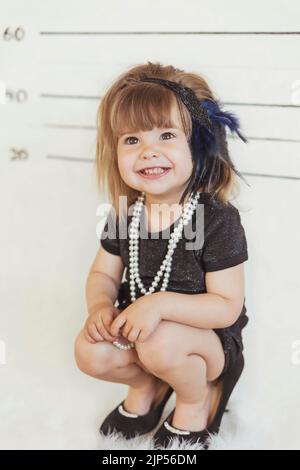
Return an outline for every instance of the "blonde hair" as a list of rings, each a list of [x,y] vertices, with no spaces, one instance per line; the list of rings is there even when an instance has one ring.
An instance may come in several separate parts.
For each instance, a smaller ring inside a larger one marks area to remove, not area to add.
[[[199,100],[215,98],[205,79],[196,73],[188,73],[171,65],[163,66],[160,62],[152,63],[148,61],[147,64],[138,65],[125,72],[116,79],[104,95],[100,103],[97,114],[97,130],[96,161],[97,183],[100,191],[107,189],[110,201],[118,217],[122,209],[119,205],[119,196],[127,196],[127,209],[131,206],[141,192],[128,186],[121,177],[118,169],[117,148],[118,138],[122,133],[136,131],[148,131],[154,127],[163,128],[175,127],[174,123],[170,121],[173,105],[177,106],[184,131],[188,141],[191,135],[192,125],[190,113],[175,92],[152,83],[138,82],[140,79],[151,76],[171,80],[193,89]],[[216,170],[210,176],[211,183],[209,188],[205,183],[196,190],[203,192],[210,192],[214,198],[227,203],[231,196],[237,196],[239,192],[239,185],[236,179],[233,164],[229,157],[225,130],[223,126],[220,130],[221,152],[216,156],[216,160],[212,165],[211,171]]]

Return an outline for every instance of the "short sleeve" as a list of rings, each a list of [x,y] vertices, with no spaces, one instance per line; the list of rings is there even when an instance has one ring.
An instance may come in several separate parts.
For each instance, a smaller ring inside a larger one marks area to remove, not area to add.
[[[204,241],[202,253],[202,261],[203,267],[206,272],[219,270],[228,268],[242,263],[248,259],[248,253],[246,235],[243,227],[238,209],[230,203],[228,205],[218,202],[216,205],[211,207],[209,213],[208,221],[204,221]]]
[[[107,251],[112,254],[116,255],[120,255],[119,227],[118,226],[116,215],[114,208],[111,208],[106,220],[105,224],[100,237],[100,242],[102,247]]]

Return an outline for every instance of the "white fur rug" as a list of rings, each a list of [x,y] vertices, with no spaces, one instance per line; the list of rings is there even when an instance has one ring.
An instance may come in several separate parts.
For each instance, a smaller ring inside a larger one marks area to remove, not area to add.
[[[176,398],[174,393],[167,404],[157,428],[147,435],[127,441],[117,435],[108,437],[100,436],[98,429],[109,412],[127,395],[127,385],[96,381],[91,377],[86,376],[74,368],[72,376],[69,372],[69,364],[72,359],[66,358],[66,373],[58,367],[48,367],[29,370],[24,366],[24,371],[7,366],[2,369],[0,416],[0,449],[31,449],[98,450],[133,449],[150,450],[154,448],[151,438],[161,424],[175,406]],[[272,379],[254,365],[253,370],[249,367],[243,378],[237,385],[228,404],[229,412],[224,414],[219,435],[213,437],[209,450],[300,449],[298,424],[300,417],[299,407],[295,406],[298,399],[296,383],[290,384],[296,374],[292,371],[293,375],[280,388],[277,375]],[[200,445],[178,445],[175,438],[169,449],[201,449]],[[290,390],[295,390],[294,396],[290,397]],[[274,370],[268,367],[267,371]]]
[[[237,403],[231,401],[228,405],[229,411],[224,414],[219,434],[212,436],[209,450],[249,450],[266,449],[268,446],[265,436],[269,433],[264,432],[261,427],[253,431],[241,417],[240,410],[237,414]],[[113,433],[108,436],[100,436],[100,440],[99,449],[104,450],[150,450],[154,449],[152,437],[173,408],[176,399],[170,399],[165,409],[159,424],[155,430],[146,435],[127,440],[123,439],[119,434]],[[203,450],[202,446],[198,444],[179,443],[178,439],[175,437],[166,449],[175,450],[182,450],[186,449],[193,450]]]

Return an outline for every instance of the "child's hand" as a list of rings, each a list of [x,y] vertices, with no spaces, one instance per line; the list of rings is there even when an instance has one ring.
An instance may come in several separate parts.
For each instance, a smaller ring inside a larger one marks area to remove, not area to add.
[[[115,316],[117,316],[120,311],[117,307],[113,306],[100,307],[100,309],[95,312],[90,314],[87,319],[84,326],[84,334],[87,340],[93,344],[97,342],[105,340],[111,342],[112,342],[118,339],[117,337],[113,337],[110,333],[110,327],[113,320]]]
[[[128,341],[132,342],[136,341],[141,342],[145,341],[156,328],[162,319],[162,315],[159,308],[149,311],[150,306],[151,304],[143,301],[144,297],[142,297],[135,301],[122,311],[112,323],[110,329],[111,335],[117,335],[121,333],[123,337],[128,339]],[[122,331],[120,332],[121,327]]]

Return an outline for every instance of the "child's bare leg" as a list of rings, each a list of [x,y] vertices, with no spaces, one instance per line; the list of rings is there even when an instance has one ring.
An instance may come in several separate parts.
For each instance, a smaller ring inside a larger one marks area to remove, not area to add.
[[[100,342],[93,344],[88,342],[81,331],[76,339],[75,348],[75,357],[77,365],[81,371],[100,380],[117,383],[127,384],[129,388],[124,404],[127,411],[141,415],[147,413],[151,407],[158,403],[163,395],[166,388],[166,384],[156,376],[152,375],[144,365],[140,361],[135,349],[125,350],[120,350],[107,341]]]
[[[173,426],[192,431],[200,431],[207,425],[219,399],[220,393],[220,384],[216,380],[223,370],[225,359],[222,343],[216,333],[210,329],[201,329],[169,321],[163,321],[154,332],[149,340],[141,344],[137,343],[136,348],[140,359],[153,374],[170,384],[176,392],[176,406],[172,422]],[[168,344],[168,348],[164,347],[166,338],[173,338],[173,342]]]
[[[174,388],[176,392],[176,407],[172,422],[174,426],[183,429],[187,429],[193,431],[198,431],[205,428],[207,424],[211,407],[215,399],[215,393],[218,393],[213,386],[213,382],[207,381],[207,366],[205,360],[201,357],[197,355],[190,355],[185,357],[180,365],[170,369],[167,373],[161,375],[161,377],[165,377]]]

